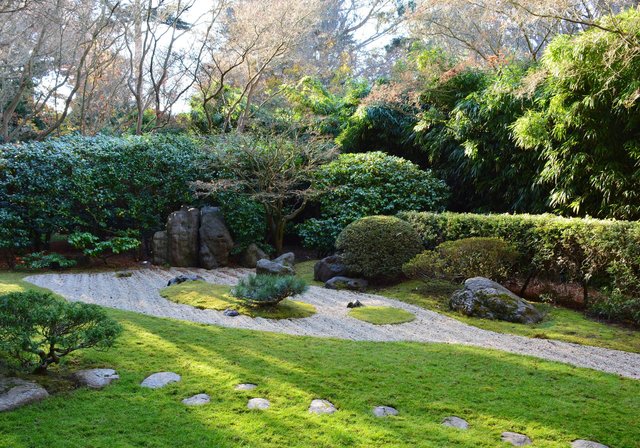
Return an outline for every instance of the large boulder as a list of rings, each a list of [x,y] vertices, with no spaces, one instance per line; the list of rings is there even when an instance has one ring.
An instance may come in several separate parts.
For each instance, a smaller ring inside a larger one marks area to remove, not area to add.
[[[256,273],[259,274],[282,275],[282,276],[291,275],[295,275],[295,270],[290,266],[266,259],[262,259],[257,262],[256,267]]]
[[[243,267],[250,268],[256,268],[258,261],[264,259],[268,259],[267,254],[258,246],[254,243],[252,243],[244,250],[240,258],[240,263]]]
[[[81,385],[96,389],[100,389],[109,385],[115,380],[119,379],[119,376],[115,370],[111,369],[90,369],[86,370],[82,370],[77,372],[73,375],[76,381]]]
[[[166,231],[157,231],[153,237],[152,244],[153,264],[158,265],[164,265],[169,264],[168,249],[168,236]]]
[[[231,235],[226,226],[220,209],[216,207],[203,207],[200,212],[200,222],[199,233],[200,245],[199,254],[201,267],[208,269],[212,269],[228,265],[230,252],[233,247],[233,241]]]
[[[295,263],[295,255],[293,252],[289,252],[281,255],[273,260],[272,261],[276,263],[284,265],[292,268],[293,270]]]
[[[368,285],[367,281],[363,279],[358,279],[341,276],[337,276],[332,278],[325,282],[325,288],[329,289],[338,290],[349,290],[363,292],[367,289]]]
[[[168,248],[169,260],[172,266],[183,267],[197,267],[199,264],[199,235],[200,211],[196,208],[184,207],[180,210],[170,214],[167,222]]]
[[[48,392],[42,387],[36,383],[16,378],[8,378],[0,377],[0,412],[13,410],[26,405],[43,400],[49,396]]]
[[[318,281],[325,282],[335,277],[350,275],[347,268],[344,264],[341,256],[337,255],[332,255],[317,262],[314,266],[314,280]]]
[[[450,308],[469,316],[527,324],[540,322],[544,315],[528,302],[514,294],[503,286],[489,279],[481,277],[475,277],[466,280],[463,289],[455,292],[450,299]]]

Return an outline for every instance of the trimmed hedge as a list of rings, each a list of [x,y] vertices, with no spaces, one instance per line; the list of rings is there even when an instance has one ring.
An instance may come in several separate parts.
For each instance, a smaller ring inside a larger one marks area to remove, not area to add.
[[[487,215],[450,213],[402,212],[399,217],[409,222],[418,233],[427,249],[432,249],[443,242],[472,237],[497,237],[511,243],[523,257],[518,264],[521,273],[530,279],[534,277],[552,278],[583,283],[585,294],[585,305],[590,306],[587,294],[587,285],[603,287],[605,291],[638,300],[640,296],[640,223],[627,221],[599,220],[588,218],[565,218],[552,215]],[[630,319],[640,323],[636,318],[623,313],[616,319]],[[617,314],[608,309],[606,314],[611,317]],[[626,304],[625,309],[631,308]]]
[[[362,276],[374,282],[384,282],[396,280],[402,273],[402,266],[423,250],[419,236],[410,225],[400,219],[389,216],[370,216],[356,221],[348,225],[337,238],[336,245],[338,251],[342,253],[343,260],[349,271]]]

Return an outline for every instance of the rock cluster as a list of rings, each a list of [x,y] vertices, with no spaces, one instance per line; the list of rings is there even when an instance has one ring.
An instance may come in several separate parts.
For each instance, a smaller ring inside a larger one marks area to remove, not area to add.
[[[342,290],[348,290],[364,292],[368,286],[368,282],[364,279],[348,277],[350,274],[340,255],[332,255],[317,262],[314,267],[314,280],[324,282],[327,289]]]
[[[542,313],[529,303],[516,295],[501,285],[489,279],[481,277],[475,277],[466,280],[463,289],[455,292],[450,299],[450,308],[469,316],[527,324],[540,322],[544,317]]]
[[[256,266],[256,273],[259,274],[280,275],[284,276],[289,275],[295,275],[295,257],[294,253],[290,252],[282,255],[273,260],[263,259],[258,260]]]
[[[233,247],[233,240],[226,226],[221,211],[216,207],[204,207],[200,209],[189,207],[184,207],[179,210],[170,214],[167,221],[166,230],[154,233],[152,249],[153,253],[153,263],[159,265],[168,265],[180,267],[202,267],[208,269],[212,269],[228,265],[230,252]]]

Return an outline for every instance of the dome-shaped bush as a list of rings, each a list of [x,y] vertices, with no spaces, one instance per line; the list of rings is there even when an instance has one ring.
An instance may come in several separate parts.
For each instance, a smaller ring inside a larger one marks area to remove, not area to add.
[[[339,236],[336,242],[336,247],[343,255],[343,259],[349,270],[373,281],[383,282],[393,280],[399,277],[402,272],[402,265],[408,261],[423,250],[421,239],[415,230],[406,222],[394,217],[386,216],[371,216],[356,221],[347,226]]]

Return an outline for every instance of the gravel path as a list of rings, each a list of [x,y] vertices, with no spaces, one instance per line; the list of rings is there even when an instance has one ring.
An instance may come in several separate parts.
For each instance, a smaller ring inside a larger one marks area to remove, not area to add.
[[[629,353],[620,351],[542,339],[535,339],[512,335],[496,333],[474,327],[440,314],[398,301],[374,295],[330,290],[313,286],[297,300],[313,304],[318,312],[309,318],[285,320],[274,320],[244,316],[226,317],[220,311],[203,310],[171,302],[161,297],[158,292],[170,278],[183,273],[198,273],[210,283],[234,285],[239,277],[247,274],[250,270],[225,268],[211,271],[199,269],[168,269],[150,268],[133,271],[131,277],[117,278],[112,272],[87,274],[52,274],[29,276],[25,280],[39,286],[50,289],[72,301],[78,301],[156,316],[229,327],[317,337],[329,337],[362,341],[407,341],[453,343],[495,349],[518,354],[527,355],[617,374],[631,378],[640,379],[640,354]],[[417,315],[415,320],[405,324],[376,326],[348,317],[346,303],[358,299],[366,305],[386,305],[405,309]]]

